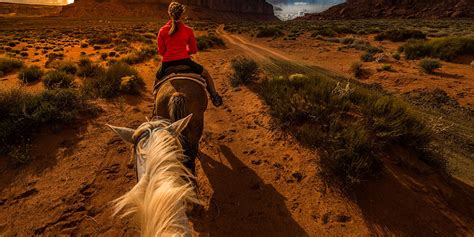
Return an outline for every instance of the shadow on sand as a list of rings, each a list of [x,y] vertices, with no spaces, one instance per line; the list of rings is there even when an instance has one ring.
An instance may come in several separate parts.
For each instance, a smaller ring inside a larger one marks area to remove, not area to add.
[[[474,220],[474,188],[453,179],[440,174],[428,167],[422,172],[413,170],[399,165],[386,164],[386,171],[381,179],[367,182],[359,186],[352,197],[361,210],[365,220],[372,233],[377,236],[385,236],[389,235],[400,236],[468,236],[473,230],[471,226]]]
[[[232,151],[228,146],[220,146],[220,151],[231,166],[229,167],[202,153],[200,155],[201,166],[210,183],[214,192],[210,200],[210,206],[208,210],[203,212],[201,217],[194,221],[194,227],[196,231],[203,233],[208,233],[212,236],[308,236],[305,232],[292,217],[290,212],[285,205],[286,198],[279,193],[272,185],[264,183],[262,179],[251,169],[244,164]]]

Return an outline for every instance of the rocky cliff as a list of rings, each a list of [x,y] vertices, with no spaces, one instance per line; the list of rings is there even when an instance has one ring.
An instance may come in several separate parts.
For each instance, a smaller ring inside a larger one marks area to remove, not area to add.
[[[33,5],[26,4],[8,3],[0,3],[0,17],[35,17],[55,15],[59,14],[63,8],[60,6],[55,6]]]
[[[171,0],[76,0],[75,3],[64,7],[61,16],[80,17],[144,17],[167,18],[167,6]],[[275,19],[272,5],[263,0],[182,0],[181,2],[187,5],[187,15],[191,18],[219,20],[225,19],[234,20],[244,19],[248,20],[257,19]]]
[[[347,2],[337,5],[320,14],[312,14],[303,18],[307,19],[346,19],[369,18],[474,18],[474,0],[347,0]]]

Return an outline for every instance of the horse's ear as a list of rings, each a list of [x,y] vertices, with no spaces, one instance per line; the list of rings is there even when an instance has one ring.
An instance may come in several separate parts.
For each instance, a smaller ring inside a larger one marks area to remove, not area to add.
[[[135,131],[133,129],[122,127],[117,127],[107,124],[105,125],[107,126],[113,131],[123,140],[129,143],[133,144],[134,142],[132,138]]]
[[[192,118],[192,114],[191,114],[186,117],[182,119],[175,122],[169,126],[172,129],[177,133],[179,134],[186,128],[188,124],[191,120]]]

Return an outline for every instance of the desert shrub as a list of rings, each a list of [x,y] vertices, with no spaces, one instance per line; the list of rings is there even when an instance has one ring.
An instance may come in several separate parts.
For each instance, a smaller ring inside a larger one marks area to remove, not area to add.
[[[314,31],[311,36],[311,37],[315,37],[319,35],[321,36],[332,37],[333,37],[337,35],[337,32],[335,31],[331,28],[327,27],[322,27],[324,28],[319,28]]]
[[[371,62],[375,60],[374,54],[370,52],[366,52],[361,56],[361,60],[364,62]]]
[[[360,78],[361,77],[363,73],[362,64],[361,62],[354,62],[351,66],[350,71],[351,69],[352,74],[357,78]]]
[[[424,58],[426,59],[422,59],[419,63],[419,66],[423,72],[428,73],[430,74],[434,72],[434,70],[441,68],[442,65],[441,64],[438,60],[434,59]]]
[[[279,28],[273,27],[263,27],[259,29],[256,35],[257,38],[267,38],[271,37],[275,38],[279,37],[284,36],[284,34]]]
[[[423,122],[410,111],[407,106],[395,98],[361,87],[338,82],[322,76],[309,76],[295,80],[287,80],[282,77],[277,77],[263,81],[261,91],[263,98],[270,107],[271,114],[279,121],[283,129],[290,132],[303,143],[312,147],[324,147],[328,155],[321,161],[329,168],[330,172],[340,177],[347,184],[357,183],[380,172],[380,153],[393,146],[400,145],[421,153],[426,148],[430,135]]]
[[[102,60],[106,60],[108,56],[108,53],[104,52],[102,53],[101,54],[101,58]]]
[[[426,34],[418,30],[398,29],[392,29],[394,30],[389,30],[381,33],[376,36],[374,39],[378,41],[389,40],[393,42],[402,42],[406,41],[410,39],[422,39],[422,40],[426,39]]]
[[[144,82],[136,70],[127,64],[121,63],[117,63],[111,65],[106,71],[92,78],[86,79],[83,86],[83,90],[84,94],[92,97],[111,98],[118,96],[121,92],[127,94],[139,94],[144,87]]]
[[[391,65],[389,64],[383,64],[381,68],[380,67],[380,71],[393,71],[393,69]]]
[[[10,58],[0,58],[0,71],[4,73],[5,74],[11,73],[12,72],[23,67],[23,62],[19,60]]]
[[[231,65],[233,69],[233,74],[231,77],[231,83],[234,87],[235,86],[249,82],[257,78],[259,68],[257,63],[253,60],[249,58],[245,58],[241,57],[243,58],[236,58],[232,60]]]
[[[30,94],[21,89],[13,89],[6,91],[0,91],[0,120],[0,153],[8,153],[13,148],[27,142],[36,129],[46,126],[56,126],[73,122],[78,118],[80,114],[92,112],[91,108],[75,89],[50,90],[46,90],[40,93]]]
[[[87,43],[83,43],[79,46],[82,48],[86,48],[89,47],[89,44]]]
[[[47,73],[43,76],[43,83],[45,87],[49,89],[66,88],[70,88],[74,86],[74,77],[71,75],[63,71],[58,70],[54,70]]]
[[[399,52],[396,52],[392,54],[392,57],[397,60],[400,60],[401,58],[401,56]]]
[[[21,53],[20,51],[20,56],[25,58],[29,56],[28,52],[24,51],[22,51]]]
[[[43,72],[39,66],[33,65],[34,66],[27,67],[20,70],[18,77],[22,82],[26,83],[30,83],[38,80],[42,78]]]
[[[407,59],[414,59],[424,57],[429,57],[438,58],[443,60],[450,61],[454,60],[456,57],[464,55],[474,55],[474,36],[453,36],[451,37],[441,38],[428,41],[409,41],[401,46],[400,50],[404,52]]]
[[[78,64],[78,66],[77,75],[81,77],[93,77],[98,75],[102,73],[105,69],[99,65],[94,63],[88,58],[81,58]]]
[[[48,67],[53,68],[59,71],[63,71],[64,72],[73,75],[77,73],[78,69],[74,62],[71,61],[55,60],[46,65],[46,67]]]
[[[197,45],[199,50],[204,50],[215,47],[216,46],[225,46],[225,44],[223,40],[219,37],[215,35],[211,34],[213,35],[206,35],[197,37]]]
[[[100,44],[100,45],[109,44],[113,41],[112,40],[110,36],[99,36],[95,37],[91,39],[89,39],[89,44],[93,45]]]
[[[138,64],[150,59],[157,55],[157,51],[155,47],[150,47],[148,48],[144,48],[139,51],[134,51],[129,54],[128,54],[121,59],[121,62],[123,62],[130,65]]]

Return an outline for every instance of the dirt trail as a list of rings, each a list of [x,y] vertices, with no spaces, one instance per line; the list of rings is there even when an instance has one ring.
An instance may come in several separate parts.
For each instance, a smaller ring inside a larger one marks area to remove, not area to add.
[[[291,137],[285,136],[272,127],[268,109],[251,87],[231,88],[228,79],[231,71],[229,63],[235,56],[244,55],[258,57],[263,61],[271,57],[288,61],[292,60],[278,52],[258,45],[250,44],[240,37],[223,33],[228,48],[198,53],[195,59],[206,67],[214,77],[218,88],[224,96],[224,107],[214,108],[211,104],[205,116],[205,131],[201,144],[201,153],[197,162],[197,174],[200,197],[206,204],[202,211],[194,214],[191,221],[198,236],[368,236],[372,235],[391,236],[467,236],[474,231],[472,189],[466,188],[458,190],[456,184],[446,184],[441,177],[424,166],[404,172],[405,168],[393,161],[388,167],[387,177],[364,185],[359,191],[348,197],[326,183],[320,176],[319,157],[317,151],[302,147]],[[104,111],[96,118],[82,122],[56,133],[45,131],[34,141],[33,151],[35,158],[29,165],[19,168],[8,167],[1,164],[0,197],[0,236],[17,236],[74,234],[98,236],[136,236],[138,230],[130,219],[120,220],[111,218],[110,202],[132,188],[136,181],[133,170],[127,165],[130,154],[130,148],[105,127],[105,123],[136,128],[150,113],[153,103],[150,89],[152,85],[157,62],[150,62],[137,67],[147,82],[147,92],[140,98],[135,97],[97,102]]]

